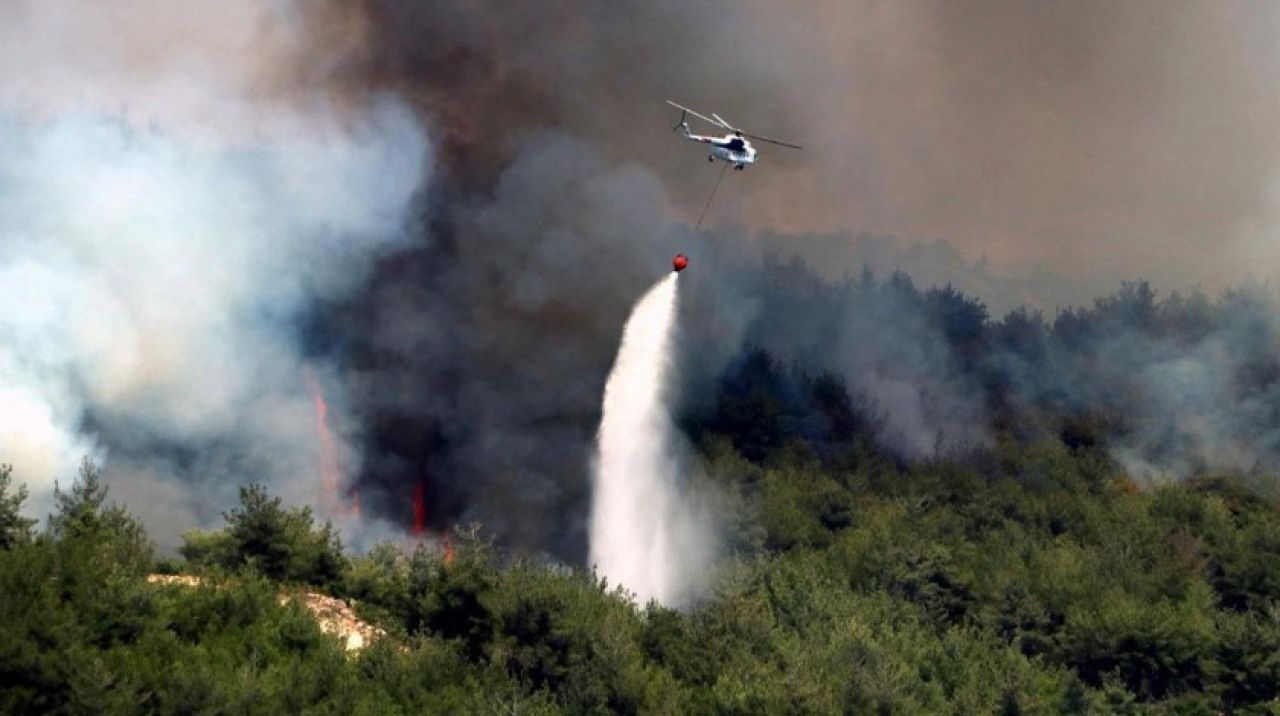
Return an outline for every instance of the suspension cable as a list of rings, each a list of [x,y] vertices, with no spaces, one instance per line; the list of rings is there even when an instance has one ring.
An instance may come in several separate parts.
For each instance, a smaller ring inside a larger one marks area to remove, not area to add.
[[[723,166],[711,193],[703,209],[694,231],[699,231],[711,204],[715,197],[719,187],[730,165],[726,162]]]

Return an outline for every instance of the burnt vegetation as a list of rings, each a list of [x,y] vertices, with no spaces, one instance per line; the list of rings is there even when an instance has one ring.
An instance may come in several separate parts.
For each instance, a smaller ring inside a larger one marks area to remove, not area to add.
[[[94,464],[85,463],[42,528],[22,516],[21,475],[0,469],[0,704],[2,712],[703,713],[1269,713],[1280,696],[1280,519],[1277,505],[1278,363],[1275,301],[1265,288],[1249,285],[1212,300],[1199,294],[1160,296],[1136,282],[1084,309],[1064,310],[1052,318],[1024,309],[993,320],[982,303],[951,288],[918,290],[905,275],[866,275],[835,283],[769,279],[764,309],[803,304],[812,325],[756,326],[746,347],[716,375],[711,399],[687,407],[680,421],[696,450],[689,479],[715,496],[724,554],[702,601],[680,610],[635,603],[592,573],[497,550],[476,533],[457,534],[454,554],[383,544],[362,555],[347,554],[333,529],[257,486],[245,487],[221,530],[189,533],[178,557],[157,556],[139,523],[109,499]],[[300,608],[279,602],[278,592],[304,585],[347,598],[390,635],[350,655]],[[943,432],[923,454],[893,435],[895,404],[867,373],[910,381],[924,365],[947,376],[917,379],[920,423]],[[852,365],[819,338],[849,331],[834,324],[856,315],[879,315]],[[153,571],[201,574],[202,586],[174,587],[145,581]],[[951,426],[956,416],[979,416],[975,425]]]

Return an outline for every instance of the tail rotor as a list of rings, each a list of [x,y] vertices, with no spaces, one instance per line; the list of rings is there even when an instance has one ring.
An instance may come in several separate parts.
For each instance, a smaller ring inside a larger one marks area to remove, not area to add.
[[[672,131],[677,131],[683,129],[686,133],[688,132],[687,115],[687,111],[682,110],[682,114],[680,120],[677,124],[673,126]]]

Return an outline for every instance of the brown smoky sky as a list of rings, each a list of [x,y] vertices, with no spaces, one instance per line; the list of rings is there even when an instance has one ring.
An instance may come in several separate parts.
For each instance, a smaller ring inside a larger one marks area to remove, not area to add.
[[[235,0],[214,9],[145,0],[103,5],[77,0],[43,3],[18,0],[0,15],[0,66],[5,104],[36,111],[88,106],[218,128],[245,125],[243,96],[256,98],[248,124],[259,125],[263,107],[360,97],[371,91],[396,90],[414,102],[444,150],[447,174],[467,186],[492,185],[530,131],[563,130],[610,160],[647,166],[666,186],[677,218],[695,220],[719,171],[667,131],[677,118],[664,98],[721,114],[749,130],[802,143],[802,153],[763,145],[759,166],[728,181],[708,216],[711,225],[793,235],[786,247],[856,271],[857,251],[831,255],[832,233],[894,235],[904,246],[946,244],[967,262],[989,259],[983,270],[1024,277],[1051,275],[1107,291],[1121,278],[1148,277],[1170,288],[1219,285],[1275,274],[1280,111],[1280,4],[1267,0],[808,0],[697,0],[508,2],[497,0],[315,0],[309,4]]]
[[[983,257],[1011,272],[1045,272],[1085,282],[1144,277],[1172,287],[1213,286],[1272,273],[1277,212],[1280,4],[1261,1],[818,0],[802,3],[742,1],[584,3],[570,1],[531,3],[448,0],[434,3],[369,2],[370,48],[358,78],[392,84],[428,108],[460,157],[459,176],[485,175],[526,130],[553,127],[589,139],[615,160],[643,163],[663,179],[682,218],[696,217],[718,171],[665,131],[678,118],[661,101],[670,98],[726,117],[752,131],[805,144],[803,153],[763,145],[759,166],[727,183],[710,216],[711,223],[786,233],[869,232],[912,242],[947,241],[972,261]]]

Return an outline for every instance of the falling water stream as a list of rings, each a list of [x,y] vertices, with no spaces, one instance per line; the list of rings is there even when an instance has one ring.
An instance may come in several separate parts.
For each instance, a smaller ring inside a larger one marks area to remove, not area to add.
[[[678,582],[680,515],[676,485],[677,466],[673,451],[673,427],[666,400],[672,359],[678,274],[673,272],[653,286],[636,304],[623,330],[621,344],[606,385],[594,473],[594,490],[590,532],[590,561],[610,584],[625,586],[643,604],[652,598],[667,605],[677,597]]]

